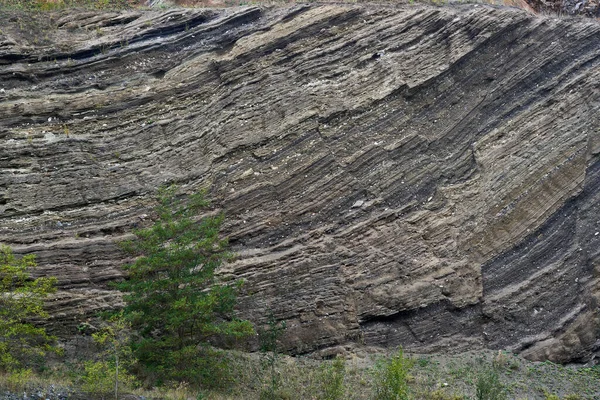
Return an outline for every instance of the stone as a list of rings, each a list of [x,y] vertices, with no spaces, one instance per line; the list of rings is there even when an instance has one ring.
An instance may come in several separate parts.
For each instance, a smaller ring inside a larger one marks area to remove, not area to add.
[[[291,354],[321,353],[358,344],[391,347],[401,345],[413,352],[454,351],[483,348],[506,349],[533,358],[564,362],[589,359],[599,352],[600,246],[600,120],[600,25],[594,21],[546,18],[509,8],[460,6],[295,5],[275,8],[182,9],[101,13],[81,11],[50,15],[0,14],[0,80],[5,91],[0,99],[0,241],[13,247],[17,254],[37,254],[40,274],[58,276],[60,290],[50,303],[50,330],[64,337],[77,334],[77,327],[100,311],[121,305],[120,296],[108,284],[125,276],[120,266],[129,261],[115,243],[129,237],[132,229],[150,223],[154,197],[160,184],[177,183],[187,194],[208,187],[213,211],[226,213],[225,233],[238,257],[218,273],[246,281],[239,299],[239,316],[263,325],[269,312],[287,323],[283,347]]]

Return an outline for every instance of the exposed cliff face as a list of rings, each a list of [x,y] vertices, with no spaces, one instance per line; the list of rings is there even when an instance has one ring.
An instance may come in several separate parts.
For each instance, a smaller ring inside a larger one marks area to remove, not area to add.
[[[459,350],[485,347],[510,349],[534,359],[561,361],[590,357],[600,346],[599,298],[600,294],[600,101],[600,25],[596,22],[537,18],[521,11],[469,5],[452,9],[420,7],[301,6],[272,9],[185,10],[104,14],[77,13],[47,17],[2,15],[0,42],[0,241],[12,245],[18,253],[37,253],[41,273],[58,276],[62,290],[53,305],[55,328],[74,333],[76,324],[120,300],[106,283],[121,276],[122,257],[114,243],[133,227],[146,222],[156,188],[166,182],[179,182],[188,192],[209,185],[214,206],[228,214],[226,230],[240,259],[221,271],[247,280],[239,307],[242,315],[260,323],[270,310],[289,323],[285,339],[290,352],[307,352],[355,343],[388,346],[403,345],[413,351]]]
[[[550,13],[554,15],[583,15],[589,17],[596,18],[600,17],[600,1],[596,0],[527,0],[527,5],[537,12],[546,13]]]

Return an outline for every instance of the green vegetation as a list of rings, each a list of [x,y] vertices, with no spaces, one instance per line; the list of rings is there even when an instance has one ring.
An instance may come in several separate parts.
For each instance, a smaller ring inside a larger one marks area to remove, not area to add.
[[[130,335],[131,327],[128,321],[123,318],[124,313],[120,312],[108,318],[101,330],[92,334],[93,339],[99,348],[96,359],[85,361],[82,389],[89,393],[107,394],[114,391],[116,399],[120,388],[130,389],[139,385],[135,377],[127,372],[133,368],[135,361],[130,345]]]
[[[354,400],[373,400],[374,368],[381,356],[363,353],[358,355],[349,355],[339,360],[316,360],[306,357],[290,357],[282,354],[276,367],[280,379],[275,398],[288,400],[327,399],[323,388],[334,383],[324,380],[323,370],[330,369],[336,362],[344,364],[343,399]],[[416,361],[407,378],[410,399],[421,400],[464,400],[475,399],[476,380],[481,371],[490,368],[493,355],[491,351],[480,351],[451,356],[425,356]],[[508,392],[508,398],[519,400],[532,399],[543,400],[552,395],[564,400],[590,400],[598,398],[599,378],[587,369],[580,369],[529,362],[513,356],[508,357],[520,366],[518,371],[503,369],[497,371]],[[225,355],[233,378],[227,387],[219,389],[200,389],[185,382],[174,383],[152,388],[119,386],[119,398],[130,398],[124,394],[133,394],[150,399],[203,399],[222,400],[226,399],[253,400],[259,399],[264,390],[264,383],[270,379],[259,354],[234,351],[227,351]],[[53,386],[62,388],[62,392],[80,394],[72,398],[106,399],[114,398],[114,394],[83,394],[83,365],[62,362],[47,371],[34,373],[21,380],[0,374],[0,399],[3,393],[2,389],[11,388],[15,394],[21,391]],[[538,371],[531,375],[527,373],[530,366]]]
[[[262,328],[258,330],[262,367],[267,372],[264,377],[268,377],[268,381],[260,396],[261,399],[275,399],[279,397],[277,395],[280,384],[280,376],[277,368],[277,364],[281,356],[278,350],[278,341],[286,327],[285,321],[280,323],[275,319],[274,315],[271,311],[268,316],[267,324],[267,328]]]
[[[119,392],[136,390],[141,380],[180,394],[203,388],[225,387],[232,382],[227,355],[210,345],[212,340],[224,345],[254,333],[251,323],[232,317],[240,281],[219,281],[214,272],[224,261],[231,259],[226,240],[219,238],[223,215],[198,217],[208,204],[202,193],[177,199],[175,187],[160,189],[154,224],[146,229],[134,230],[134,239],[121,244],[134,258],[134,262],[124,267],[130,278],[115,285],[124,292],[125,307],[104,321],[99,329],[87,323],[80,325],[80,334],[92,333],[96,350],[72,365],[75,383],[83,392],[104,397],[112,393],[118,398]],[[43,357],[51,349],[52,338],[44,330],[29,323],[29,319],[47,317],[43,305],[45,296],[54,291],[55,278],[30,279],[28,270],[36,266],[32,255],[17,260],[8,247],[2,247],[0,277],[4,295],[0,297],[0,372],[4,371],[4,386],[8,388],[25,387],[33,378],[33,371],[20,368],[35,359],[40,367],[37,372],[48,370]]]
[[[29,373],[22,370],[43,357],[48,351],[57,352],[58,348],[51,346],[55,339],[46,333],[45,329],[34,325],[30,321],[34,318],[47,318],[48,314],[43,308],[44,300],[47,296],[55,291],[56,278],[43,278],[31,279],[30,270],[36,267],[35,257],[30,255],[19,258],[15,257],[11,249],[6,246],[0,246],[0,310],[0,371],[11,372],[19,379]]]
[[[217,338],[221,340],[242,338],[253,333],[252,325],[248,322],[233,317],[237,290],[242,282],[220,283],[215,277],[215,269],[232,256],[227,250],[227,241],[219,237],[220,229],[223,219],[222,215],[200,218],[196,217],[208,204],[201,193],[190,196],[185,201],[176,198],[176,187],[160,189],[155,223],[149,228],[134,231],[135,239],[123,243],[123,248],[129,253],[137,257],[133,264],[125,266],[130,278],[115,286],[125,292],[123,315],[130,323],[135,334],[132,338],[133,351],[139,363],[138,374],[155,382],[182,381],[201,386],[220,386],[226,382],[227,367],[218,351],[209,346],[209,340]]]
[[[344,359],[338,356],[331,364],[325,363],[320,367],[320,375],[321,389],[319,398],[325,400],[340,400],[345,398],[345,391],[344,380],[346,372],[346,368]]]
[[[502,400],[507,399],[507,397],[504,386],[501,382],[497,371],[491,367],[481,372],[477,379],[476,388],[476,400]]]
[[[134,0],[0,0],[0,9],[30,11],[49,11],[60,10],[70,8],[83,8],[101,10],[127,9],[140,4],[141,2]]]
[[[374,373],[374,398],[377,400],[409,400],[408,373],[414,364],[414,360],[404,356],[403,349],[399,348],[396,354],[379,361],[376,365]]]
[[[36,264],[33,256],[15,257],[9,247],[0,248],[0,398],[7,389],[14,393],[34,390],[52,399],[52,387],[79,398],[122,398],[131,393],[151,399],[261,399],[384,400],[391,399],[458,400],[473,399],[482,400],[515,399],[578,400],[598,398],[600,384],[600,367],[574,369],[548,362],[532,363],[505,352],[468,352],[458,356],[422,356],[414,359],[406,356],[401,348],[391,355],[384,356],[359,349],[356,354],[324,361],[282,355],[280,340],[287,326],[271,313],[258,333],[260,352],[256,354],[219,350],[213,344],[225,347],[253,333],[251,323],[232,317],[239,281],[218,279],[214,273],[221,263],[232,258],[219,232],[224,217],[206,212],[207,202],[201,194],[177,198],[175,187],[161,189],[152,226],[132,232],[134,238],[122,245],[135,258],[128,267],[129,279],[117,284],[124,293],[125,307],[102,321],[93,321],[79,325],[80,337],[88,341],[88,350],[79,359],[59,360],[45,357],[48,352],[56,352],[52,337],[33,323],[47,315],[43,308],[45,297],[54,291],[55,278],[33,278],[29,275]]]

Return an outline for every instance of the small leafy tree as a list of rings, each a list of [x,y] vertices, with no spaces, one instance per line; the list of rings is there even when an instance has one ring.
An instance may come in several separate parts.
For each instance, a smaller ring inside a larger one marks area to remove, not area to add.
[[[135,378],[126,371],[132,367],[134,359],[129,343],[131,328],[129,321],[125,320],[122,311],[108,317],[102,328],[97,332],[92,334],[93,341],[100,347],[99,359],[85,362],[83,380],[83,389],[87,392],[104,396],[113,391],[115,399],[119,399],[119,389],[130,388],[136,384]]]
[[[260,328],[258,331],[261,356],[261,361],[269,376],[268,386],[263,390],[260,396],[261,400],[267,400],[276,399],[280,381],[280,377],[276,369],[278,361],[281,355],[278,350],[278,342],[286,328],[285,321],[278,322],[271,310],[268,315],[266,328]]]
[[[230,284],[219,282],[215,276],[215,269],[232,256],[227,249],[227,240],[221,239],[219,232],[223,219],[222,215],[199,218],[198,215],[208,204],[201,192],[184,199],[176,198],[176,187],[160,188],[154,224],[148,228],[134,231],[135,239],[125,242],[122,247],[137,258],[132,264],[125,266],[130,277],[116,286],[125,293],[124,298],[126,305],[123,311],[138,336],[133,343],[134,351],[146,374],[153,374],[158,382],[163,379],[201,384],[215,384],[215,379],[206,373],[212,368],[220,369],[222,365],[211,356],[214,352],[207,345],[212,338],[236,338],[245,336],[253,333],[252,325],[247,321],[232,318],[239,281]]]
[[[6,371],[17,372],[35,357],[42,357],[49,351],[59,351],[56,347],[51,346],[55,339],[46,333],[44,328],[34,326],[31,322],[32,319],[47,318],[48,314],[44,309],[44,299],[51,293],[55,292],[56,278],[51,277],[31,279],[29,270],[36,267],[35,256],[29,255],[19,258],[15,257],[9,246],[0,246],[0,370]]]

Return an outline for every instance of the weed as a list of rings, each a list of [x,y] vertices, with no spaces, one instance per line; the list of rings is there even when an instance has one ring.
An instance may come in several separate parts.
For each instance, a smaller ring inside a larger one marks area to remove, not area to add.
[[[427,393],[422,396],[424,400],[464,400],[464,396],[455,395],[451,394],[448,394],[442,390],[435,390],[437,391],[429,392]]]
[[[416,360],[416,362],[417,366],[421,368],[425,368],[429,366],[431,362],[428,358],[425,357],[421,357]]]
[[[26,387],[27,383],[31,380],[32,374],[31,369],[19,369],[9,372],[5,379],[5,383],[8,388],[14,391],[22,391]]]
[[[554,394],[548,392],[544,392],[544,394],[545,400],[560,400],[560,397]]]
[[[408,373],[414,365],[414,360],[404,356],[403,349],[400,347],[395,355],[380,361],[375,367],[374,376],[374,398],[377,400],[405,400],[409,399],[409,394],[408,381],[409,377]]]
[[[493,357],[492,364],[494,368],[498,368],[498,369],[506,367],[508,363],[508,358],[505,353],[500,350],[499,350],[497,354]]]
[[[506,390],[504,386],[501,382],[497,371],[493,369],[486,369],[478,377],[476,384],[476,400],[503,400],[507,398]]]
[[[318,398],[325,400],[336,400],[343,399],[345,393],[344,380],[346,372],[345,361],[339,356],[330,364],[323,364],[320,371],[319,377],[321,389],[321,396]]]

